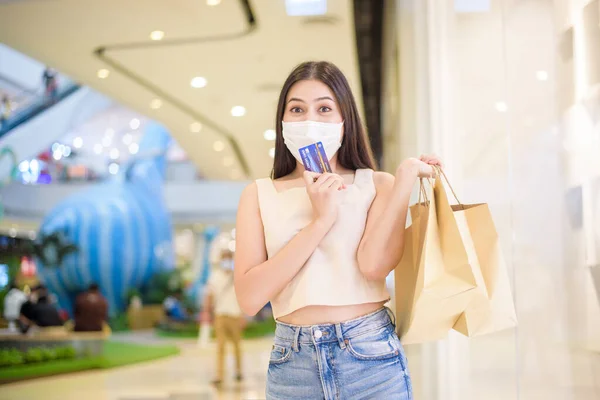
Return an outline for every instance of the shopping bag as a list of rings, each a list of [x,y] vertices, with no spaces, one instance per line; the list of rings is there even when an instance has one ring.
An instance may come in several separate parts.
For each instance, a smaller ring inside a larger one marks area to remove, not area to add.
[[[439,177],[445,179],[458,204],[450,206],[457,226],[476,282],[476,288],[473,292],[469,302],[464,311],[457,320],[453,329],[469,337],[492,333],[517,326],[517,320],[506,265],[502,255],[498,235],[489,208],[487,204],[461,204],[442,170],[438,170]],[[441,178],[434,189],[434,196],[442,197],[445,193]]]
[[[420,197],[424,199],[410,208],[412,223],[405,231],[403,256],[395,271],[395,294],[398,334],[404,344],[419,343],[445,338],[469,303],[476,284],[466,251],[462,243],[462,239],[451,208],[444,190],[434,190],[442,184],[437,180],[432,191],[430,186],[421,181],[420,188]]]

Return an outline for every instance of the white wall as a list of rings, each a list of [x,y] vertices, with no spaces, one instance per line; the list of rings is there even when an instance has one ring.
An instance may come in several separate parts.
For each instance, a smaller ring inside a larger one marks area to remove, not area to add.
[[[41,88],[43,87],[42,76],[45,66],[37,61],[20,53],[5,45],[0,42],[0,76],[4,76],[19,84],[21,86],[30,90],[38,90],[42,92]]]
[[[590,100],[595,91],[595,81],[588,82],[580,76],[592,77],[600,49],[597,38],[577,25],[583,22],[579,11],[590,1],[576,0],[492,0],[489,11],[481,13],[453,13],[451,1],[437,0],[412,1],[397,0],[398,53],[397,61],[400,120],[397,136],[387,151],[399,159],[427,151],[439,152],[446,161],[450,178],[463,203],[486,202],[490,205],[508,264],[519,321],[518,329],[467,341],[450,336],[448,340],[410,352],[422,363],[412,370],[419,399],[489,399],[528,398],[563,399],[574,393],[583,394],[593,387],[593,369],[582,355],[574,353],[573,349],[593,350],[600,339],[600,311],[585,257],[585,230],[592,231],[586,214],[587,228],[575,230],[568,225],[565,198],[567,190],[600,174],[600,112],[593,123],[581,115],[564,119],[563,110],[570,108],[575,101],[582,101],[590,108],[600,110],[600,97]],[[575,23],[575,60],[561,59],[569,50],[560,34]],[[387,104],[394,104],[393,91],[387,90]],[[497,103],[507,104],[506,112],[497,111]],[[392,113],[388,128],[392,130],[397,117]],[[394,65],[388,61],[385,71],[394,71]]]

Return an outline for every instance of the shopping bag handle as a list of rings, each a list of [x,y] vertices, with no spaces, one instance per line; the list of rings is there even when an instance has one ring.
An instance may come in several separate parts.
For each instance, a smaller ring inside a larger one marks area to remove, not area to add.
[[[419,178],[420,182],[419,195],[418,200],[418,204],[421,204],[423,199],[427,207],[429,201],[426,190],[425,189],[423,181],[424,178]],[[431,179],[430,178],[426,178],[429,183],[431,187],[433,187],[433,183]]]
[[[446,175],[443,170],[443,169],[436,165],[437,166],[433,166],[434,171],[436,172],[438,177],[443,177],[446,182],[447,185],[451,191],[458,204],[458,205],[462,206],[462,204],[458,198],[455,192]]]
[[[422,204],[427,208],[429,208],[430,204],[424,184],[423,179],[425,178],[420,178],[419,181],[420,185],[419,189],[419,193],[417,205],[419,206]],[[431,179],[430,178],[426,178],[432,188],[433,188],[433,183]],[[420,215],[420,208],[421,207],[417,208],[417,216]]]

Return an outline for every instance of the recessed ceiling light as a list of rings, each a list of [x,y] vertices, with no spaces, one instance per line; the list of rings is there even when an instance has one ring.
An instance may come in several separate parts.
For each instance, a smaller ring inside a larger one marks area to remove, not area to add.
[[[228,156],[223,159],[223,165],[225,166],[229,166],[233,165],[234,161],[233,158]]]
[[[160,99],[156,98],[157,99],[153,99],[150,103],[150,108],[155,110],[161,108],[162,104],[162,102]]]
[[[83,145],[83,139],[80,137],[76,137],[73,141],[73,147],[77,148],[78,149],[82,147]]]
[[[288,16],[309,16],[322,15],[326,14],[327,10],[327,0],[286,0],[285,2],[286,12]]]
[[[111,163],[108,168],[109,172],[114,175],[118,173],[119,169],[119,165],[115,163]]]
[[[130,121],[129,125],[132,130],[136,130],[137,129],[140,127],[140,120],[136,118],[134,118]]]
[[[215,141],[213,145],[213,149],[218,152],[220,152],[224,150],[225,146],[223,142],[221,141]]]
[[[547,71],[541,70],[536,72],[536,76],[539,81],[547,81],[549,76]]]
[[[235,117],[240,117],[245,115],[246,111],[246,109],[242,106],[234,106],[231,110],[231,115]]]
[[[129,133],[128,133],[123,136],[122,141],[125,145],[128,145],[132,143],[133,138],[131,134]]]
[[[496,102],[495,107],[497,111],[502,113],[507,112],[508,108],[507,104],[504,102],[503,102],[499,101],[501,102]]]
[[[129,146],[129,150],[131,154],[137,154],[139,150],[139,145],[136,143],[131,143]]]
[[[97,72],[97,77],[101,79],[105,79],[110,75],[110,71],[107,69],[99,69]]]
[[[199,133],[202,129],[202,124],[198,122],[194,122],[190,124],[190,131],[194,133]]]
[[[120,154],[118,149],[116,148],[112,148],[110,152],[110,158],[113,159],[118,159],[119,155]]]
[[[203,77],[202,77],[199,76],[195,77],[191,80],[190,85],[194,88],[202,88],[206,86],[207,84],[207,80]]]
[[[269,151],[269,156],[272,158],[274,158],[275,154],[275,149],[273,146]]]
[[[157,41],[161,40],[164,38],[165,34],[163,31],[158,30],[156,31],[151,32],[150,37],[152,40]]]
[[[206,3],[209,6],[216,6],[220,4],[221,2],[221,0],[207,0]]]
[[[100,144],[95,144],[93,149],[95,154],[101,154],[103,150],[103,146]]]
[[[264,138],[269,141],[272,141],[276,139],[276,131],[272,129],[271,129],[264,131]]]

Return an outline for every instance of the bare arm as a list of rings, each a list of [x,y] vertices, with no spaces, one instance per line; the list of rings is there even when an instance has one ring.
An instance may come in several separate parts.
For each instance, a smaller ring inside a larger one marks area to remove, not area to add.
[[[335,217],[317,213],[311,223],[303,229],[273,257],[268,260],[265,246],[264,231],[258,201],[258,189],[255,182],[246,188],[242,194],[238,210],[236,229],[236,246],[234,280],[237,299],[243,312],[249,315],[255,315],[265,304],[276,296],[292,280],[305,264],[335,221]],[[313,185],[320,186],[329,182],[333,186],[327,186],[327,191],[338,190],[344,182],[339,178],[328,178],[324,175]],[[315,201],[313,197],[327,194],[323,192],[319,194],[315,194],[308,190],[314,208]],[[322,206],[326,208],[331,205],[323,203]],[[312,186],[312,176],[304,180],[309,179]],[[330,198],[324,198],[326,202]]]
[[[376,172],[374,178],[377,194],[369,211],[365,231],[358,250],[357,257],[360,270],[368,280],[378,280],[385,279],[401,260],[404,248],[404,234],[410,198],[413,186],[419,176],[427,176],[433,173],[431,167],[417,159],[409,159],[401,164],[397,171],[396,176],[382,172]]]

